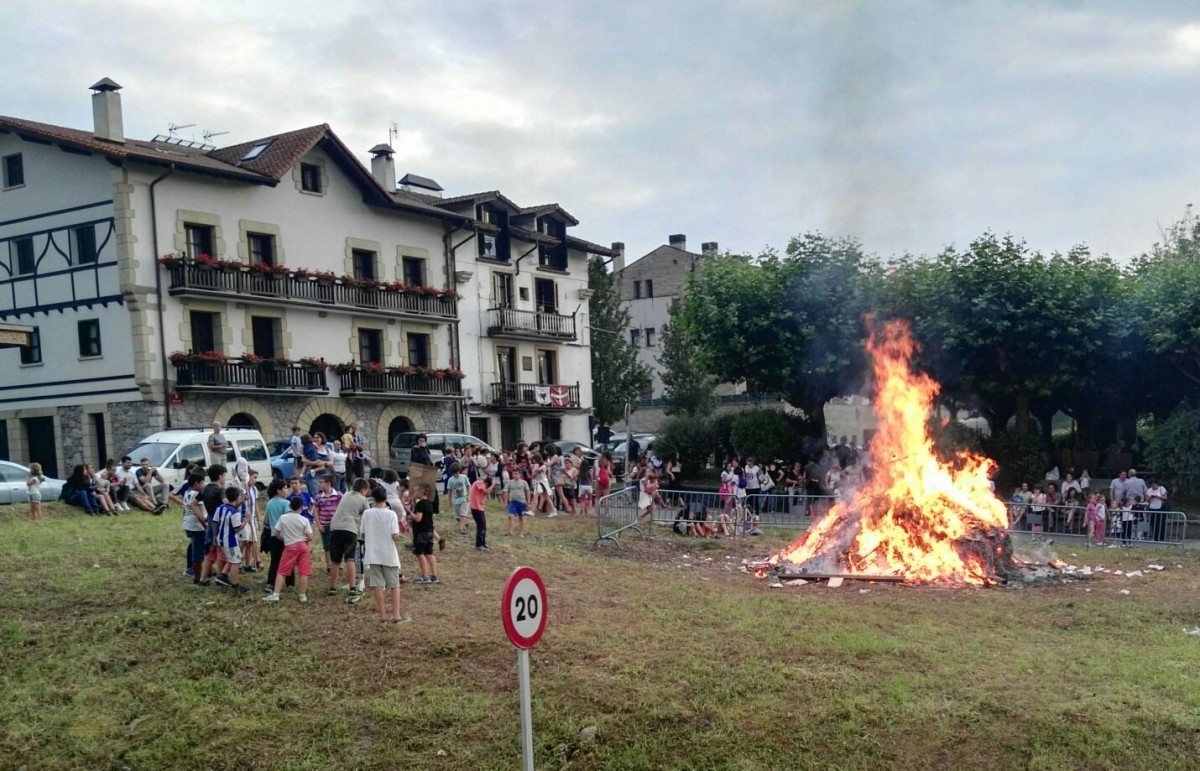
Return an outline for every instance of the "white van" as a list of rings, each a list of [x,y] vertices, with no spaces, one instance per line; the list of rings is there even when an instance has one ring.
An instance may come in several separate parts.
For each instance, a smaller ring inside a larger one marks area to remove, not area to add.
[[[144,438],[137,446],[126,453],[137,467],[143,457],[149,459],[151,465],[157,468],[171,488],[181,483],[188,465],[194,463],[206,467],[211,463],[207,443],[212,429],[187,428],[170,430],[156,433]],[[227,429],[222,429],[222,434],[230,444],[225,463],[230,472],[227,481],[232,481],[233,467],[239,457],[246,459],[250,468],[258,472],[260,485],[264,485],[271,480],[271,466],[266,443],[260,432],[252,429]]]

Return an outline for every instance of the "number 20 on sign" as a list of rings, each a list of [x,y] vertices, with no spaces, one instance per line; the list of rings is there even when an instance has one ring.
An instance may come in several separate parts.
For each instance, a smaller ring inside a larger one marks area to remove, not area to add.
[[[547,614],[546,589],[539,574],[531,568],[522,566],[515,569],[504,585],[501,601],[501,616],[506,635],[518,650],[518,671],[523,763],[523,771],[530,771],[534,768],[532,726],[529,650],[537,644],[545,629]]]

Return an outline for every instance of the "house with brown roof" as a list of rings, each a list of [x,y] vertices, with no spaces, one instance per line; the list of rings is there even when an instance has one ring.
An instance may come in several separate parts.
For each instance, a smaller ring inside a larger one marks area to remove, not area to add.
[[[146,435],[164,428],[222,423],[257,427],[270,439],[290,435],[293,424],[334,437],[355,423],[377,462],[386,465],[390,437],[404,430],[471,432],[493,443],[553,434],[585,436],[591,397],[586,302],[586,254],[610,251],[565,234],[577,221],[558,206],[522,208],[497,192],[447,198],[434,180],[410,173],[397,184],[390,146],[373,147],[370,169],[324,123],[218,149],[161,136],[147,141],[124,136],[121,87],[107,78],[92,86],[93,127],[89,131],[0,115],[0,321],[33,328],[33,345],[0,353],[10,364],[0,392],[0,457],[41,461],[50,474],[64,475],[70,464],[124,454]]]

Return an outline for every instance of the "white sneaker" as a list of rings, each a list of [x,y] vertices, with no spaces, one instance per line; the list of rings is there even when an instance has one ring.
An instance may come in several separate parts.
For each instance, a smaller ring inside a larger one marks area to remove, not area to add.
[[[281,598],[279,594],[273,592],[267,596],[262,598],[262,601],[267,602],[279,602]]]
[[[553,511],[546,515],[549,518],[554,518],[559,516],[559,514],[557,511]]]
[[[303,603],[307,603],[308,599],[306,594],[299,594],[299,602]]]
[[[365,592],[365,580],[361,581],[358,581],[356,587],[356,591],[361,594],[361,593]]]

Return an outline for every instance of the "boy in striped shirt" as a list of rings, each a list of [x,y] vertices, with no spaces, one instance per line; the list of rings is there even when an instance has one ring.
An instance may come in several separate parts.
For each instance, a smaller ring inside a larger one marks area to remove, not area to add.
[[[215,582],[219,585],[228,586],[243,594],[251,590],[239,583],[239,566],[241,562],[241,552],[238,542],[238,533],[244,525],[241,507],[242,493],[239,488],[230,486],[225,491],[225,502],[218,506],[213,515],[214,545],[218,547],[227,566],[226,572],[217,575]]]

